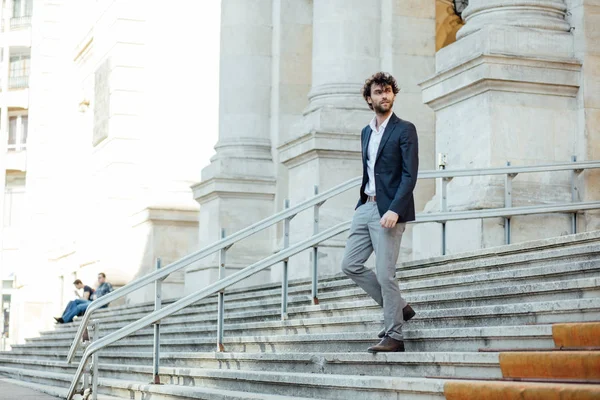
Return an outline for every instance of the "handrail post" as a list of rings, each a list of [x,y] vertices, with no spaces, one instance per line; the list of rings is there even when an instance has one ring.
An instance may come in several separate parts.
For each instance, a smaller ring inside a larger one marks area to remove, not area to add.
[[[505,174],[505,191],[504,208],[512,208],[512,186],[513,178],[518,174],[510,173]],[[504,217],[504,221],[505,223],[504,227],[505,237],[505,244],[507,245],[511,243],[511,217]],[[511,166],[511,162],[507,161],[505,166],[510,167]]]
[[[79,392],[84,400],[97,400],[99,365],[98,353],[97,352],[92,355],[90,364],[87,366],[87,370],[84,368],[82,387],[81,391]],[[93,319],[88,326],[91,333],[89,340],[90,345],[99,339],[99,322]]]
[[[97,400],[99,365],[98,353],[97,352],[92,355],[90,364],[85,369],[84,367],[83,375],[82,390],[77,393],[81,394],[84,400]],[[92,320],[88,326],[90,332],[89,343],[90,345],[99,339],[99,322],[96,320]]]
[[[447,183],[453,178],[441,178],[441,187],[440,208],[441,212],[447,212]],[[441,236],[442,243],[441,244],[441,251],[442,255],[446,255],[446,221],[441,221],[441,225],[442,229]],[[442,153],[438,153],[437,161],[438,165],[438,170],[445,170],[446,164],[447,155]]]
[[[286,258],[283,262],[282,290],[281,320],[287,319],[288,303],[288,259]],[[284,227],[283,248],[285,249],[289,247],[290,222],[291,218],[286,218],[284,221]],[[284,203],[285,210],[290,207],[290,202],[287,198]]]
[[[313,246],[312,269],[312,288],[311,292],[312,302],[313,305],[319,305],[318,294],[318,245]],[[314,235],[318,234],[319,230],[319,210],[322,203],[314,205],[313,218],[313,233]],[[318,185],[314,185],[314,195],[317,196],[319,192]]]
[[[89,370],[85,371],[84,369],[83,377],[82,388],[79,394],[83,396],[89,396],[90,379],[89,379],[91,374],[92,368],[90,364],[89,366]],[[70,400],[72,399],[68,399],[66,400]]]
[[[92,400],[97,400],[98,390],[99,366],[99,352],[95,352],[92,356],[92,367],[91,365],[92,370],[91,375],[92,373]],[[99,322],[95,320],[92,330],[92,336],[91,340],[96,341],[99,339]]]
[[[440,203],[441,212],[447,212],[447,186],[449,182],[452,178],[441,178],[441,205]],[[446,255],[446,246],[447,248],[446,239],[447,235],[446,234],[446,221],[441,221],[442,227],[442,255]]]
[[[218,307],[217,330],[217,352],[224,352],[224,346],[223,342],[224,332],[224,290],[220,290],[218,293]],[[225,272],[226,254],[227,248],[222,248],[219,253],[219,265],[218,280],[225,278]],[[226,230],[221,228],[221,239],[224,239],[226,236]]]
[[[577,185],[577,179],[583,170],[579,169],[571,170],[571,201],[574,203],[580,201],[579,193]],[[572,233],[575,234],[577,233],[577,211],[572,213]],[[577,162],[577,158],[574,154],[571,158],[571,162],[575,163]]]
[[[160,384],[159,368],[160,352],[160,321],[157,321],[154,325],[154,334],[153,357],[153,380],[152,384]],[[162,279],[155,280],[155,305],[154,310],[157,311],[161,309],[162,305]],[[161,259],[157,257],[156,262],[156,270],[159,270],[161,267]]]

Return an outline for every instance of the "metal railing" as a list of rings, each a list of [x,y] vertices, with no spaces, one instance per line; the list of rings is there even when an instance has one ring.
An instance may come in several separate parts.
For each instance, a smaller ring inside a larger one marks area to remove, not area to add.
[[[10,29],[13,30],[22,29],[27,28],[31,26],[31,14],[26,16],[12,17],[10,20]]]
[[[72,361],[92,314],[101,307],[155,281],[156,303],[153,312],[89,344],[83,354],[68,393],[67,400],[72,398],[89,358],[105,347],[151,324],[155,324],[153,373],[155,383],[159,383],[159,321],[211,295],[218,294],[217,337],[217,351],[223,351],[224,299],[223,295],[226,288],[278,263],[284,262],[284,272],[282,282],[282,319],[287,318],[287,260],[292,256],[312,248],[315,253],[319,244],[350,229],[351,221],[347,221],[320,232],[318,228],[320,207],[325,201],[359,185],[362,178],[357,177],[319,194],[315,186],[315,196],[291,208],[286,200],[285,209],[228,237],[222,232],[220,240],[163,268],[158,260],[156,271],[134,281],[91,303],[83,317],[67,357],[68,363]],[[512,207],[512,180],[517,174],[564,171],[572,171],[571,180],[572,200],[577,201],[576,177],[584,170],[600,168],[600,161],[576,162],[574,157],[573,162],[569,163],[519,167],[509,167],[465,170],[436,170],[419,172],[419,179],[440,179],[442,183],[440,202],[441,213],[418,214],[415,223],[438,222],[444,224],[449,221],[501,217],[508,221],[515,216],[554,213],[572,213],[576,219],[576,213],[585,210],[600,209],[600,201],[518,207]],[[505,175],[505,208],[448,212],[446,196],[447,184],[451,179],[459,177],[494,176]],[[160,282],[172,273],[219,250],[219,280],[163,308],[160,299]],[[237,242],[282,221],[284,222],[284,246],[280,251],[229,276],[224,276],[226,251]],[[315,211],[313,236],[289,247],[289,221],[299,213],[312,207]],[[318,259],[313,252],[312,291],[313,304],[318,304]],[[92,386],[97,387],[98,372],[94,370]],[[445,229],[442,229],[442,252],[445,251]],[[505,226],[507,242],[510,242],[510,225]],[[572,229],[575,234],[577,226],[573,221]],[[92,399],[97,395],[92,388]]]
[[[23,151],[27,149],[27,145],[26,143],[22,143],[16,144],[12,143],[14,144],[8,144],[7,147],[7,151],[12,152],[16,152]]]
[[[10,89],[24,89],[29,87],[29,75],[22,75],[20,76],[9,76],[8,87]]]

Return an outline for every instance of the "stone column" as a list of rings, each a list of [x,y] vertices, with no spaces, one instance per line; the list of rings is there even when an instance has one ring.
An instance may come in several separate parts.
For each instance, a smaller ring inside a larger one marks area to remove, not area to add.
[[[600,3],[574,0],[567,0],[568,12],[568,20],[573,27],[575,57],[583,63],[581,82],[582,87],[578,94],[578,111],[579,129],[578,152],[581,160],[600,160],[600,31],[598,27],[600,23]],[[600,170],[589,170],[581,174],[579,182],[580,199],[584,201],[591,201],[600,200]],[[600,229],[600,211],[588,211],[579,220],[579,229],[588,231]]]
[[[211,160],[211,164],[202,171],[201,183],[193,186],[194,196],[200,205],[199,246],[203,247],[219,239],[221,227],[231,234],[272,214],[275,191],[275,175],[271,152],[270,118],[272,25],[272,0],[222,0],[220,75],[219,141],[215,147],[216,154]],[[238,270],[270,254],[273,248],[270,231],[264,231],[232,247],[227,253],[227,268],[231,271]],[[218,254],[203,260],[186,271],[186,292],[204,287],[218,277]],[[264,282],[264,278],[259,275],[244,283]]]
[[[463,14],[467,24],[457,33],[457,41],[439,51],[436,57],[436,75],[422,83],[424,101],[436,111],[436,151],[448,154],[447,169],[499,167],[510,161],[512,165],[527,165],[569,161],[575,153],[580,132],[577,117],[577,97],[580,81],[580,62],[574,57],[573,36],[565,19],[566,7],[563,0],[472,0]],[[448,186],[448,206],[451,211],[502,207],[504,203],[504,177],[454,179]],[[569,173],[540,174],[524,174],[515,178],[513,185],[513,206],[520,206],[571,201]],[[447,252],[451,253],[504,244],[504,223],[502,219],[487,219],[447,223]],[[514,217],[511,222],[512,243],[570,233],[569,216],[565,215]],[[415,227],[415,254],[417,258],[440,254],[439,238],[441,234],[440,224]],[[439,210],[437,195],[425,208],[429,211]]]
[[[279,159],[288,169],[288,195],[293,206],[312,196],[315,184],[323,191],[361,174],[360,151],[360,131],[373,116],[360,94],[365,79],[381,68],[380,48],[381,26],[381,0],[366,1],[360,0],[315,0],[313,5],[312,81],[308,104],[302,121],[291,129],[290,136],[279,148]],[[326,202],[321,208],[319,226],[323,229],[350,218],[357,198],[357,191],[353,190]],[[320,274],[338,273],[346,234],[335,239],[327,242],[319,248]],[[297,216],[291,223],[291,242],[297,242],[313,234],[312,211]],[[310,276],[310,258],[312,253],[308,251],[290,259],[290,277]]]
[[[312,84],[302,122],[292,129],[289,137],[279,148],[280,159],[288,169],[289,177],[288,193],[293,205],[313,195],[313,186],[317,184],[322,191],[362,174],[362,167],[360,157],[360,133],[374,115],[360,94],[365,80],[375,72],[383,70],[395,76],[401,89],[396,99],[395,112],[402,118],[414,122],[419,131],[422,168],[431,168],[433,161],[434,116],[432,111],[422,104],[418,82],[433,73],[435,46],[435,2],[415,2],[410,5],[398,0],[349,1],[345,0],[314,0],[313,12]],[[338,197],[330,200],[321,208],[321,230],[351,218],[358,196],[358,189],[353,189]],[[319,247],[320,274],[338,273],[347,235],[343,234]],[[311,236],[313,229],[312,212],[295,218],[292,222],[291,242]],[[309,276],[310,252],[291,259],[293,266],[290,273],[294,276]],[[422,207],[433,194],[433,186],[425,182],[418,186],[416,195],[417,207]],[[403,259],[411,250],[411,235],[408,231],[403,240]]]

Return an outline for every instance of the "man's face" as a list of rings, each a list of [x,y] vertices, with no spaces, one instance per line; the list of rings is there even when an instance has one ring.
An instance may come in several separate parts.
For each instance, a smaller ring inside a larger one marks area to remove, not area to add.
[[[378,114],[384,114],[391,110],[393,106],[395,98],[391,85],[379,85],[374,83],[371,87],[370,103],[373,107],[374,111]]]
[[[80,283],[73,285],[77,288],[75,289],[80,289],[84,287],[83,283]]]
[[[105,277],[101,276],[103,275],[98,275],[98,284],[101,285],[104,283],[105,283]]]

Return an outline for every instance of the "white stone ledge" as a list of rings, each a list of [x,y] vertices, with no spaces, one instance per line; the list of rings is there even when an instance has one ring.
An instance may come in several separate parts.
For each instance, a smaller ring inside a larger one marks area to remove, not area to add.
[[[501,91],[519,93],[528,93],[575,98],[578,93],[580,82],[580,70],[581,66],[579,62],[560,59],[555,60],[533,59],[526,59],[503,55],[489,55],[479,54],[464,64],[441,73],[425,81],[420,84],[423,90],[423,101],[436,111],[488,91]]]

